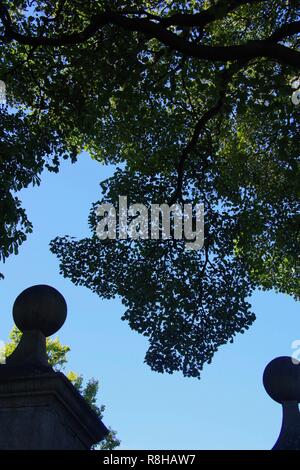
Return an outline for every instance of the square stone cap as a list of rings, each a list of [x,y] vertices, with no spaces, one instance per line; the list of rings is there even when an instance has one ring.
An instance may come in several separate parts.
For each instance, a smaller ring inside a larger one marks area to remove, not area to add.
[[[64,408],[66,413],[72,415],[79,426],[87,432],[94,443],[100,442],[109,432],[109,431],[94,411],[74,386],[62,372],[56,372],[49,366],[21,365],[23,366],[0,365],[0,398],[12,396],[22,397],[38,395],[50,396],[58,400]]]

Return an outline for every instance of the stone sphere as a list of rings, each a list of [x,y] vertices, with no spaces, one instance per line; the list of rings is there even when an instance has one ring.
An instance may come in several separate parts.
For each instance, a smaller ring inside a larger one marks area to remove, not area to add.
[[[55,288],[45,285],[36,285],[25,290],[16,298],[13,308],[13,317],[16,325],[21,331],[40,330],[46,337],[50,336],[59,330],[66,320],[67,312],[67,305],[64,298]]]
[[[263,379],[264,387],[271,398],[279,403],[290,401],[300,402],[300,362],[290,357],[278,357],[270,362],[266,367],[264,372]]]

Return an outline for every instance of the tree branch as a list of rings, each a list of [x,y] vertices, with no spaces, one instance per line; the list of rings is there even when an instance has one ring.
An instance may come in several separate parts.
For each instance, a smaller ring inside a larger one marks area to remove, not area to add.
[[[243,45],[225,46],[215,46],[197,45],[183,38],[153,22],[145,19],[136,19],[122,17],[114,15],[113,23],[122,27],[128,30],[137,31],[146,34],[151,38],[156,38],[166,45],[179,52],[187,56],[212,61],[221,61],[223,62],[241,60],[249,60],[256,57],[264,57],[276,60],[282,63],[298,67],[300,67],[300,53],[282,45],[272,42],[270,38],[249,42]],[[300,24],[295,29],[300,33]]]
[[[224,46],[217,46],[197,45],[181,37],[165,28],[160,24],[145,18],[134,18],[126,17],[114,12],[108,11],[95,16],[91,20],[90,24],[80,32],[69,34],[64,34],[53,37],[42,36],[31,36],[18,33],[13,27],[12,22],[5,6],[1,3],[0,8],[0,17],[5,28],[5,37],[6,41],[10,41],[15,40],[21,44],[33,46],[51,46],[55,47],[78,44],[86,41],[92,37],[104,26],[109,24],[113,24],[130,31],[140,32],[150,38],[155,38],[162,42],[163,44],[184,55],[201,59],[213,62],[219,61],[224,62],[242,60],[248,60],[254,58],[264,57],[270,59],[298,68],[300,68],[300,52],[296,51],[285,46],[276,43],[276,37],[282,39],[287,35],[300,33],[300,23],[296,22],[281,28],[275,34],[275,39],[271,37],[262,40],[252,41],[242,45]]]
[[[270,42],[271,41],[279,42],[288,37],[296,34],[300,32],[300,21],[296,21],[286,24],[285,24],[276,30],[269,38]]]
[[[220,112],[223,107],[225,101],[226,95],[226,90],[230,81],[234,74],[243,68],[249,61],[243,61],[234,64],[233,63],[229,69],[225,70],[221,73],[222,84],[219,97],[217,101],[214,106],[213,106],[204,113],[198,121],[194,129],[193,134],[191,139],[184,149],[180,157],[179,162],[177,168],[177,185],[174,193],[171,199],[172,204],[178,199],[182,199],[182,190],[184,174],[184,167],[187,159],[196,146],[201,133],[205,127],[208,122]]]
[[[229,13],[235,10],[241,6],[247,4],[253,4],[267,0],[233,0],[225,2],[223,0],[219,0],[219,2],[207,9],[195,14],[186,14],[178,13],[162,19],[160,23],[166,27],[173,25],[183,27],[191,27],[196,26],[202,28],[215,21],[219,19],[225,18]]]

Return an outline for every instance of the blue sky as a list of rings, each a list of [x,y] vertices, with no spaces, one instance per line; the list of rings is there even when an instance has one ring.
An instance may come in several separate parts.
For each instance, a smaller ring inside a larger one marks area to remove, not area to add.
[[[262,383],[262,376],[265,365],[276,356],[292,354],[291,343],[300,338],[300,305],[287,296],[270,292],[257,292],[252,298],[253,309],[257,316],[256,322],[248,332],[237,337],[234,343],[223,346],[215,356],[213,362],[205,367],[201,380],[184,378],[180,374],[163,375],[152,372],[143,362],[147,346],[147,340],[131,330],[128,325],[120,320],[124,309],[119,299],[104,301],[85,288],[76,286],[59,275],[58,260],[50,253],[48,245],[51,239],[58,235],[85,236],[89,234],[87,220],[90,204],[101,197],[99,182],[112,174],[114,168],[102,166],[83,153],[75,165],[63,161],[59,175],[44,172],[41,186],[24,190],[19,195],[34,226],[34,232],[22,246],[18,256],[12,256],[0,269],[5,275],[5,280],[0,282],[0,340],[7,340],[9,332],[13,325],[11,313],[14,300],[23,289],[36,284],[48,284],[58,289],[64,296],[68,304],[68,319],[59,333],[60,340],[71,347],[68,368],[82,374],[87,378],[94,377],[100,380],[101,386],[99,401],[107,406],[103,422],[118,431],[122,449],[269,449],[274,443],[279,433],[281,421],[281,408],[266,395]]]

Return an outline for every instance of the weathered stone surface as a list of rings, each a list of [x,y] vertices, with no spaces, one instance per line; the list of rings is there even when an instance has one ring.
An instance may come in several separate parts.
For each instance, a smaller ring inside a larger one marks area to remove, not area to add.
[[[88,450],[91,446],[104,438],[108,431],[102,422],[88,405],[75,388],[62,373],[55,372],[49,367],[37,369],[30,367],[15,367],[4,365],[0,367],[0,450]]]
[[[25,290],[18,297],[15,302],[13,312],[16,324],[23,333],[20,343],[12,354],[8,357],[6,365],[0,365],[0,450],[87,450],[104,438],[108,431],[96,414],[66,377],[61,372],[56,372],[49,366],[46,351],[46,337],[56,332],[64,323],[67,313],[67,306],[64,298],[56,289],[45,285],[38,285]]]
[[[46,285],[36,285],[24,290],[16,299],[13,308],[13,317],[16,325],[21,331],[40,330],[46,337],[55,333],[61,328],[65,321],[67,316],[67,305],[63,296],[53,287]]]
[[[272,399],[281,404],[283,413],[281,430],[278,438],[272,450],[300,450],[300,414],[298,405],[300,402],[300,362],[291,357],[278,357],[270,362],[265,369],[263,379],[265,389]]]

